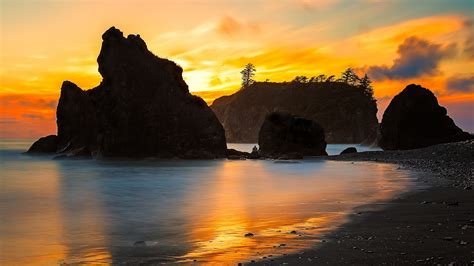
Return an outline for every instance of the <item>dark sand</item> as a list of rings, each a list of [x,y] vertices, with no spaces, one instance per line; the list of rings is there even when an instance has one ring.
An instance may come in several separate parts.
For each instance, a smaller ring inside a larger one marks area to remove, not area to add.
[[[424,188],[406,192],[390,202],[383,203],[384,208],[375,210],[369,205],[359,207],[346,224],[334,232],[324,237],[324,241],[313,248],[297,254],[291,254],[281,257],[263,260],[249,264],[270,265],[316,265],[320,264],[339,265],[343,264],[354,265],[411,265],[415,264],[448,265],[474,265],[474,191],[472,187],[474,180],[473,172],[474,164],[474,141],[438,145],[418,150],[383,152],[368,152],[339,156],[330,156],[329,160],[372,161],[399,164],[402,168],[413,170],[418,179],[414,181],[424,184]]]

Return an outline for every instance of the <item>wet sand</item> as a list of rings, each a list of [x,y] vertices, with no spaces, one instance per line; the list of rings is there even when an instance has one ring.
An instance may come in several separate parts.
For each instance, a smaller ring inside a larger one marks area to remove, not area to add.
[[[376,211],[369,205],[359,207],[346,224],[323,238],[320,243],[313,248],[297,254],[291,254],[281,257],[262,260],[248,264],[271,265],[318,265],[322,264],[337,265],[410,265],[414,264],[467,265],[474,265],[474,189],[473,191],[474,141],[438,145],[418,150],[385,152],[369,152],[329,157],[330,160],[367,161],[398,164],[401,168],[410,169],[418,176],[416,182],[424,183],[424,188],[406,192],[389,202],[379,203]]]

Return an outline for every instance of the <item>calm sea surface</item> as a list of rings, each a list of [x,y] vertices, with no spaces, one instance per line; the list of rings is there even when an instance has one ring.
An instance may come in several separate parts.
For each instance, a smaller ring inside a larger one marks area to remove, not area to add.
[[[333,230],[345,222],[356,206],[390,198],[412,185],[409,173],[386,164],[338,162],[318,160],[305,160],[294,163],[263,160],[230,161],[226,160],[206,160],[184,161],[174,160],[152,161],[56,161],[47,156],[36,157],[21,155],[32,142],[23,140],[0,140],[0,265],[56,265],[60,263],[89,263],[188,262],[196,261],[206,263],[230,264],[298,251],[319,243],[323,234]],[[328,153],[337,153],[349,145],[328,145]],[[251,149],[253,145],[230,145],[244,150]],[[245,233],[253,233],[254,237],[245,237]]]

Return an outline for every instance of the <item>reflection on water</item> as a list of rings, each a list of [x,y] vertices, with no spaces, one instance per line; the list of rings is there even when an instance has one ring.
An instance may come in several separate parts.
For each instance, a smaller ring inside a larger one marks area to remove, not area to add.
[[[0,155],[1,184],[0,197],[0,224],[1,264],[56,264],[60,262],[72,263],[165,262],[183,262],[190,261],[231,263],[298,251],[318,242],[322,234],[331,230],[344,222],[355,206],[389,198],[409,185],[408,174],[391,165],[307,160],[296,163],[276,163],[272,161],[229,161],[225,160],[205,161],[54,161],[47,157],[32,157],[19,155],[18,147],[2,141]],[[254,237],[245,237],[245,233],[253,233]]]

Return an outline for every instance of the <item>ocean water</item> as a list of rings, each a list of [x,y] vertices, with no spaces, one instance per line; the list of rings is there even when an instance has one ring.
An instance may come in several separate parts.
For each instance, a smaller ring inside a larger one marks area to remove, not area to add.
[[[204,160],[182,161],[178,160],[142,161],[51,160],[49,156],[30,156],[21,154],[32,142],[21,140],[0,140],[0,265],[56,265],[60,263],[84,263],[101,264],[151,262],[199,262],[205,264],[230,264],[299,251],[319,243],[324,234],[333,230],[344,223],[357,206],[390,199],[412,185],[410,173],[388,164],[339,162],[312,159],[295,162],[284,162],[268,160]],[[330,145],[328,150],[343,150]]]

